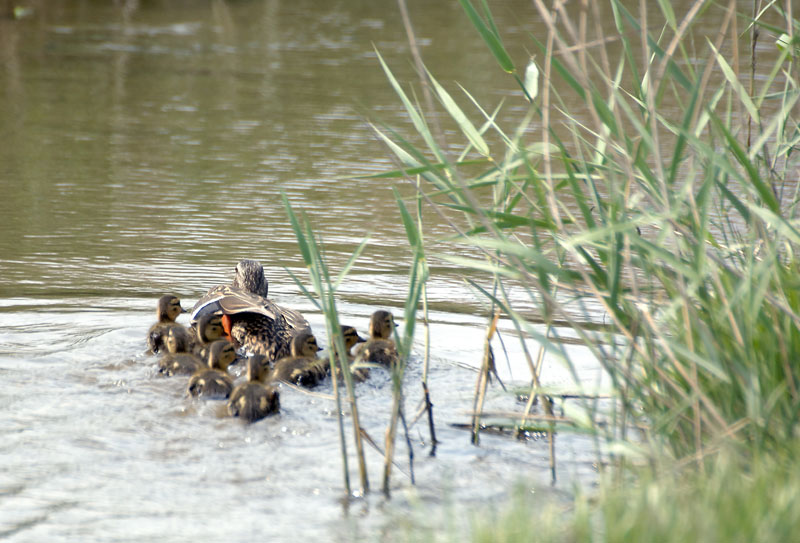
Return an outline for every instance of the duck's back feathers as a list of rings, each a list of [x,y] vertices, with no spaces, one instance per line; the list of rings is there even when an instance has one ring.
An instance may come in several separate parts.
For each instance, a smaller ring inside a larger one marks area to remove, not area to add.
[[[380,339],[371,339],[364,344],[362,348],[358,351],[360,357],[363,361],[389,366],[397,362],[398,356],[395,344],[392,340]]]
[[[169,376],[178,375],[191,375],[207,367],[198,357],[190,353],[170,353],[161,358],[158,363],[159,369],[159,373]]]
[[[359,359],[365,361],[388,366],[396,363],[398,359],[398,355],[394,341],[391,338],[394,332],[396,325],[390,312],[383,310],[378,310],[373,313],[370,320],[369,329],[371,338],[356,351]]]
[[[301,357],[287,357],[276,362],[271,376],[271,381],[281,381],[311,388],[315,386],[327,376],[327,372],[321,360],[313,358]]]
[[[154,354],[166,352],[167,350],[165,341],[170,329],[174,327],[183,328],[179,323],[166,321],[168,322],[158,322],[151,326],[147,335],[147,341],[149,352]]]
[[[233,380],[230,375],[215,369],[207,368],[194,373],[190,379],[187,389],[189,394],[193,396],[203,396],[213,398],[228,398],[233,390]]]
[[[234,318],[230,334],[237,344],[242,346],[245,351],[265,356],[268,360],[273,361],[289,355],[292,333],[290,329],[284,326],[280,326],[276,321],[260,314],[250,313],[242,313]]]
[[[228,410],[231,415],[235,417],[237,416],[251,423],[259,420],[279,411],[279,392],[273,387],[268,387],[256,382],[249,382],[240,385],[235,388],[230,397],[228,404]]]
[[[242,260],[237,265],[234,281],[229,285],[220,285],[211,289],[197,302],[192,310],[191,318],[193,322],[208,314],[224,314],[225,328],[235,342],[249,352],[265,355],[272,361],[288,354],[291,335],[311,327],[299,312],[276,305],[267,298],[268,283],[263,273],[263,268],[259,262],[252,260]]]

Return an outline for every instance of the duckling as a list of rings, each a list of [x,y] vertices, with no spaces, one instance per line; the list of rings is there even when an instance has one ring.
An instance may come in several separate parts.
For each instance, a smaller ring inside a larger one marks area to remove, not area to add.
[[[216,340],[210,346],[207,360],[208,368],[199,370],[191,376],[187,389],[189,394],[193,396],[223,397],[228,398],[233,388],[233,378],[226,372],[228,367],[236,359],[236,352],[234,346],[226,340]]]
[[[393,316],[389,311],[379,310],[373,313],[370,320],[369,330],[370,334],[370,339],[358,350],[357,354],[360,360],[390,366],[396,363],[398,359],[398,355],[394,341],[391,338],[396,325],[393,320]]]
[[[247,382],[239,385],[232,391],[228,404],[228,411],[231,416],[240,417],[251,423],[259,420],[279,411],[279,391],[274,387],[261,384],[265,374],[269,368],[267,359],[261,355],[256,355],[247,360]]]
[[[208,353],[208,347],[213,341],[225,338],[225,331],[222,322],[222,315],[214,314],[205,314],[198,319],[191,329],[193,333],[191,351],[202,359],[207,359]]]
[[[179,326],[175,321],[178,316],[186,310],[181,307],[179,297],[167,294],[159,298],[157,306],[157,314],[158,322],[151,326],[148,332],[147,337],[148,348],[151,353],[157,353],[165,349],[164,341],[167,331],[173,326]]]
[[[351,365],[356,357],[351,352],[353,347],[360,343],[368,341],[360,336],[355,327],[342,325],[342,331],[347,351],[348,361]],[[352,370],[352,374],[356,382],[363,382],[369,375],[369,368],[359,368]],[[321,360],[320,364],[329,375],[331,371],[330,357]],[[337,375],[340,381],[342,380],[341,369],[337,365]]]
[[[318,362],[316,354],[320,349],[314,336],[308,331],[304,331],[295,336],[291,343],[291,356],[280,359],[275,363],[271,377],[271,381],[282,381],[300,385],[311,388],[326,376],[325,369]]]
[[[267,299],[268,289],[268,281],[264,275],[263,266],[256,260],[242,260],[236,265],[234,281],[229,285],[220,285],[209,290],[194,306],[191,318],[193,322],[205,314],[214,313],[223,315],[222,323],[226,331],[236,344],[256,354],[262,354],[272,362],[290,354],[290,345],[292,336],[301,330],[310,329],[308,322],[297,312],[277,305]]]
[[[159,373],[170,376],[181,374],[190,375],[205,367],[202,359],[188,351],[190,340],[190,334],[184,327],[177,325],[169,328],[165,341],[166,347],[169,352],[158,361]]]

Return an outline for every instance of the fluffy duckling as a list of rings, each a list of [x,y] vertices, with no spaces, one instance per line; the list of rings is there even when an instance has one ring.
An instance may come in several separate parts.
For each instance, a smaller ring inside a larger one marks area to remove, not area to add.
[[[299,331],[310,328],[307,321],[297,312],[277,305],[267,299],[268,289],[268,282],[264,274],[263,266],[256,260],[242,260],[236,265],[234,281],[229,285],[220,285],[211,289],[194,306],[191,317],[193,322],[205,314],[212,313],[221,314],[226,332],[235,341],[236,345],[244,347],[248,351],[266,356],[271,362],[289,355],[292,336]]]
[[[355,328],[356,327],[342,325],[342,332],[347,350],[348,362],[352,364],[355,358],[351,351],[356,344],[368,341],[360,336]],[[352,371],[352,374],[356,382],[363,382],[369,375],[369,368],[359,368]],[[331,370],[330,357],[322,359],[320,365],[324,368],[326,372],[330,374]],[[341,369],[337,366],[337,375],[340,381],[342,380]]]
[[[226,334],[222,322],[222,315],[216,314],[207,314],[200,317],[191,330],[193,331],[192,344],[192,352],[202,359],[207,359],[208,353],[208,348],[211,343],[219,339],[225,339]]]
[[[274,387],[261,384],[269,369],[268,361],[261,355],[256,355],[247,360],[247,382],[239,385],[232,391],[228,404],[228,411],[231,416],[240,417],[250,423],[255,422],[279,411],[279,391]]]
[[[391,366],[397,362],[398,356],[394,341],[391,339],[396,325],[393,320],[393,316],[389,311],[379,310],[373,313],[370,320],[369,328],[370,338],[357,352],[358,357],[362,360],[387,366]]]
[[[313,387],[328,374],[316,358],[316,354],[320,349],[314,336],[308,331],[303,331],[293,338],[291,344],[291,356],[280,359],[275,363],[271,377],[271,381],[283,381],[307,387]]]
[[[182,374],[183,375],[191,375],[205,367],[202,359],[188,351],[190,342],[190,334],[184,327],[176,325],[170,328],[167,332],[165,342],[168,353],[159,360],[159,373],[170,376]]]
[[[157,317],[158,321],[149,329],[147,336],[148,349],[152,353],[164,352],[165,348],[164,340],[169,329],[174,326],[179,326],[175,321],[178,316],[186,310],[181,307],[179,297],[167,294],[159,298],[157,306]]]
[[[200,396],[228,398],[233,388],[233,379],[227,372],[227,368],[236,359],[236,352],[234,347],[228,340],[216,340],[210,345],[207,362],[209,367],[196,372],[191,376],[187,389],[189,394],[193,396]]]

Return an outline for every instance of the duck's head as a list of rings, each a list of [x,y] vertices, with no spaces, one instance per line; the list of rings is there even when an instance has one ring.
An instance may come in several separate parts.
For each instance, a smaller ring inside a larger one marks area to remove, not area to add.
[[[157,317],[160,322],[174,322],[178,316],[185,311],[180,304],[180,299],[176,296],[167,294],[159,298],[157,309]]]
[[[236,351],[232,343],[223,339],[213,341],[209,348],[207,361],[210,368],[214,369],[218,369],[222,371],[227,371],[228,366],[234,362],[236,358]]]
[[[196,325],[198,338],[204,343],[209,343],[222,338],[225,336],[225,332],[222,321],[223,315],[215,314],[208,314],[201,316]]]
[[[355,327],[349,326],[342,326],[342,331],[345,342],[345,345],[349,352],[349,350],[358,343],[361,343],[367,340],[358,335],[358,333]]]
[[[170,326],[164,341],[168,351],[173,354],[187,352],[190,341],[189,332],[182,326],[178,325],[174,325]]]
[[[390,339],[396,326],[393,320],[393,316],[390,312],[383,310],[378,310],[373,313],[370,320],[369,331],[371,338],[376,339]]]
[[[250,382],[263,382],[270,373],[270,368],[268,360],[264,355],[256,354],[247,360],[247,380]]]
[[[233,282],[233,286],[256,294],[266,298],[268,294],[268,281],[264,275],[264,269],[260,262],[255,260],[243,259],[237,265],[235,269],[235,276]]]
[[[315,357],[317,352],[321,350],[318,345],[315,337],[308,331],[303,331],[293,337],[291,344],[291,352],[293,357]]]

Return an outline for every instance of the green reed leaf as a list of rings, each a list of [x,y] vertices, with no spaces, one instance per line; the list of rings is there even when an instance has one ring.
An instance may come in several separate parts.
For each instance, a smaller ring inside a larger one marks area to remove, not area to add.
[[[749,178],[751,183],[763,201],[769,206],[772,211],[777,212],[779,207],[777,200],[770,186],[761,179],[758,169],[751,161],[748,157],[746,152],[741,146],[736,138],[725,124],[713,113],[710,113],[712,122],[714,125],[723,135],[728,144],[728,147],[736,159],[744,168]]]
[[[707,40],[709,45],[713,51],[718,64],[729,83],[736,93],[737,97],[747,110],[752,119],[757,123],[760,122],[760,117],[759,112],[748,93],[738,79],[734,71],[724,58],[715,47],[711,40]]]
[[[437,143],[433,137],[427,124],[417,108],[412,103],[403,90],[379,52],[375,49],[376,54],[383,69],[393,88],[400,98],[404,105],[408,114],[418,133],[422,136],[429,148],[434,154],[440,162],[445,162],[443,154]]]
[[[498,35],[490,29],[477,12],[469,0],[459,0],[468,17],[476,28],[503,70],[512,74],[515,70],[513,62],[504,47]]]
[[[450,95],[436,80],[428,71],[429,78],[441,102],[452,118],[456,121],[463,133],[480,154],[488,157],[490,153],[489,148],[487,144],[478,131]]]
[[[356,249],[351,255],[345,265],[339,273],[334,283],[333,288],[334,290],[338,290],[339,286],[348,274],[355,262],[362,253],[367,244],[369,237],[365,237]]]
[[[296,237],[301,254],[307,267],[312,267],[312,259],[308,243],[305,237],[295,214],[285,193],[281,192],[281,196],[284,207],[289,218],[292,229]]]

